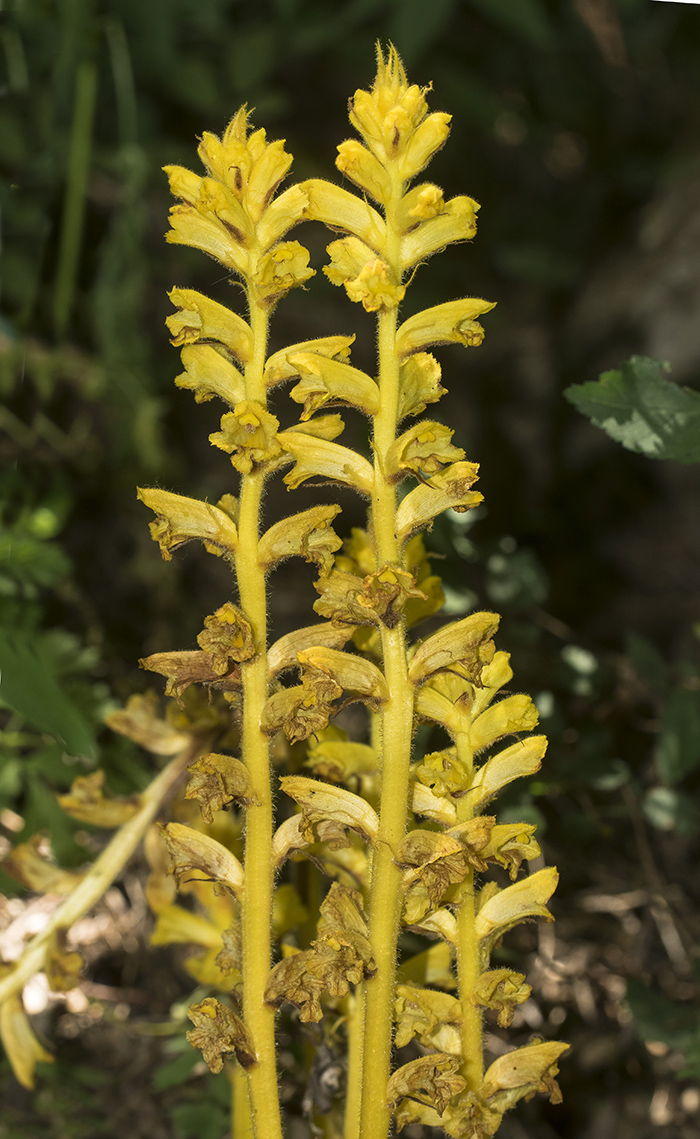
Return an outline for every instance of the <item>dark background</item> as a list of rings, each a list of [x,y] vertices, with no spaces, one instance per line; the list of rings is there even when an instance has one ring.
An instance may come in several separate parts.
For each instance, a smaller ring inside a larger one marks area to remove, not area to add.
[[[207,257],[163,242],[169,202],[163,163],[198,167],[195,138],[205,129],[220,133],[240,103],[295,155],[294,178],[333,177],[335,145],[349,134],[346,99],[374,76],[374,42],[394,41],[414,83],[433,83],[430,107],[453,114],[452,135],[427,174],[450,194],[468,193],[482,203],[476,241],[449,250],[418,271],[405,313],[465,294],[497,300],[479,350],[440,349],[447,396],[435,411],[480,468],[485,505],[477,515],[441,520],[429,538],[455,616],[479,604],[505,613],[499,645],[512,651],[517,687],[536,696],[552,746],[541,778],[510,793],[503,810],[541,823],[546,853],[562,870],[555,935],[524,930],[519,949],[534,955],[536,1011],[518,1031],[560,1035],[576,1045],[563,1071],[564,1106],[525,1105],[503,1128],[504,1139],[698,1136],[700,1101],[694,945],[697,940],[697,766],[700,762],[699,601],[698,466],[649,461],[622,449],[577,414],[561,393],[638,353],[671,362],[674,380],[697,387],[700,358],[700,6],[639,0],[398,0],[235,2],[228,0],[69,0],[17,3],[1,14],[0,152],[3,235],[3,315],[0,330],[0,641],[24,636],[95,734],[103,709],[148,685],[136,659],[156,650],[192,647],[203,617],[229,596],[225,566],[193,550],[162,564],[133,488],[156,484],[210,501],[235,488],[226,459],[206,443],[221,411],[173,388],[179,364],[163,324],[173,284],[194,287],[236,308],[240,296]],[[88,1092],[74,1073],[91,1068],[77,1036],[68,1080],[51,1073],[35,1103],[13,1091],[13,1122],[0,1135],[113,1135],[114,1080],[132,1080],[132,1097],[118,1096],[119,1125],[140,1134],[189,1137],[187,1110],[144,1081],[159,1055],[126,1076],[115,1040],[112,1079]],[[3,829],[11,840],[54,825],[59,856],[74,864],[83,858],[72,829],[54,818],[50,792],[68,784],[74,772],[30,733],[16,708],[6,720],[0,797],[19,822]],[[293,234],[310,248],[317,277],[279,306],[272,347],[331,332],[358,332],[355,363],[372,370],[373,324],[321,275],[327,233],[311,224]],[[310,620],[312,569],[286,566],[271,594],[275,633]],[[122,791],[147,779],[147,761],[101,734],[101,756]],[[271,520],[312,503],[316,492],[299,491],[292,500],[276,485],[266,501]],[[72,1096],[86,1095],[100,1122],[68,1132]],[[363,522],[357,504],[347,495],[338,531]],[[363,424],[349,413],[346,439],[361,445]],[[147,954],[132,986],[149,984]],[[109,983],[125,983],[117,959]]]

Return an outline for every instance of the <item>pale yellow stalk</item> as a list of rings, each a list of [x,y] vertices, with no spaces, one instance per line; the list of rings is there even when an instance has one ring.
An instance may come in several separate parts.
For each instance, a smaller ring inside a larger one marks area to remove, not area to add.
[[[480,1008],[473,1003],[472,994],[475,985],[483,970],[478,939],[475,928],[475,873],[470,870],[458,889],[457,927],[458,931],[457,958],[458,991],[462,1009],[461,1041],[462,1047],[462,1058],[461,1073],[467,1083],[467,1090],[477,1092],[481,1086],[484,1071],[482,1014]],[[455,740],[459,764],[470,778],[473,773],[473,754],[468,733],[458,733]],[[474,816],[471,810],[461,821]]]
[[[366,986],[365,1030],[360,1135],[369,1139],[383,1139],[388,1133],[391,1115],[386,1102],[386,1089],[390,1074],[397,942],[402,900],[401,873],[393,856],[406,831],[411,743],[413,728],[413,688],[408,679],[405,631],[402,621],[392,629],[381,626],[384,672],[390,696],[382,708],[382,784],[379,835],[374,854],[370,898],[370,936],[378,973]],[[374,428],[374,482],[371,510],[371,522],[378,567],[402,560],[395,531],[396,489],[385,476],[387,454],[396,437],[399,393],[399,361],[396,349],[397,308],[386,308],[379,313],[379,377],[381,404]],[[403,192],[403,184],[396,182],[386,210],[387,239],[383,257],[399,281],[398,253],[400,234],[393,220]]]
[[[253,1129],[256,1139],[281,1139],[282,1132],[277,1084],[274,1011],[265,1004],[264,994],[271,963],[271,925],[273,885],[272,850],[273,809],[268,740],[260,728],[262,710],[267,698],[267,668],[266,664],[267,618],[265,577],[260,568],[258,554],[260,508],[264,475],[256,469],[242,477],[238,528],[239,538],[235,559],[239,595],[242,609],[253,628],[257,652],[255,658],[241,665],[243,700],[241,731],[241,752],[255,790],[257,802],[247,807],[245,849],[245,889],[241,915],[242,939],[243,1017],[253,1039],[257,1062],[247,1073]],[[253,334],[253,355],[245,370],[246,397],[267,406],[263,375],[267,343],[268,320],[266,312],[258,304],[251,286],[248,291],[250,323]]]

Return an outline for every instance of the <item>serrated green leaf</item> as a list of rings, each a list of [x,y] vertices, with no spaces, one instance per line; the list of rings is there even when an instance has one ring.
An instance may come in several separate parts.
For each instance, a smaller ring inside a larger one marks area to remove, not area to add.
[[[689,689],[679,688],[674,691],[662,715],[660,733],[655,751],[655,761],[659,777],[664,783],[673,784],[682,780],[700,765],[700,692]]]
[[[92,757],[96,756],[96,741],[91,727],[59,685],[51,663],[42,652],[41,642],[21,630],[5,628],[0,630],[0,703],[18,714],[31,725],[52,736],[71,754]]]
[[[700,393],[675,384],[664,377],[663,373],[667,366],[651,358],[634,356],[619,369],[603,373],[599,380],[571,386],[564,391],[565,397],[584,415],[627,449],[653,458],[688,463],[700,461]]]

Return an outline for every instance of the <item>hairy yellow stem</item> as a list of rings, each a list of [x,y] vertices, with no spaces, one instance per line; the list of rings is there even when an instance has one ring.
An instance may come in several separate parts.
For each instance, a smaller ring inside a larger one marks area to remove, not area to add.
[[[378,973],[366,986],[365,1036],[360,1134],[368,1139],[385,1139],[391,1122],[385,1094],[390,1074],[397,942],[402,902],[401,872],[394,860],[394,852],[406,832],[414,695],[407,674],[405,631],[402,622],[393,628],[381,627],[385,679],[390,696],[382,707],[382,783],[379,834],[374,855],[370,901],[370,936]],[[401,554],[395,532],[396,492],[385,476],[387,451],[396,438],[399,394],[399,361],[396,349],[397,309],[383,309],[379,315],[379,376],[381,405],[374,424],[374,482],[371,511],[371,521],[378,566],[399,562]],[[397,183],[391,202],[386,205],[387,241],[383,256],[398,279],[399,229],[392,223],[404,187]]]
[[[241,665],[243,700],[241,735],[241,752],[254,786],[257,802],[247,808],[245,847],[245,889],[241,915],[242,925],[243,1018],[253,1038],[257,1063],[247,1072],[253,1128],[256,1139],[281,1139],[282,1133],[277,1083],[274,1011],[265,1004],[264,994],[271,963],[271,927],[273,880],[271,846],[272,840],[273,812],[268,739],[260,728],[261,715],[267,696],[267,667],[266,663],[267,617],[265,579],[258,562],[259,519],[264,475],[255,470],[242,478],[238,529],[239,539],[235,561],[239,595],[242,609],[253,628],[257,651],[254,659]],[[267,314],[257,305],[252,288],[249,293],[249,307],[254,347],[253,356],[245,371],[246,398],[266,402],[263,374],[267,340]]]
[[[209,745],[205,739],[194,740],[164,768],[141,795],[139,811],[118,830],[81,881],[53,913],[48,923],[28,944],[12,970],[0,980],[0,1003],[21,990],[31,977],[43,968],[46,950],[56,932],[68,929],[98,901],[127,864],[168,795],[172,792],[186,768]]]
[[[472,996],[475,984],[482,971],[480,948],[474,925],[475,913],[475,874],[471,869],[460,886],[458,893],[457,925],[458,929],[457,954],[458,993],[462,1008],[462,1025],[461,1029],[462,1059],[461,1071],[470,1091],[478,1091],[482,1083],[484,1067],[482,1014],[480,1008],[473,1003]],[[459,733],[455,739],[458,760],[468,774],[473,772],[473,754],[468,733]]]
[[[253,1139],[254,1133],[252,1127],[251,1113],[246,1076],[239,1064],[228,1066],[229,1077],[231,1085],[231,1139]]]

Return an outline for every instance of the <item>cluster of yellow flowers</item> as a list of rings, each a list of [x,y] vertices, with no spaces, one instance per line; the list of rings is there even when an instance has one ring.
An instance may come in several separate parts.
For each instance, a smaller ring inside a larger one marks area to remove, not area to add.
[[[494,306],[479,298],[454,299],[398,321],[398,310],[417,265],[448,244],[474,237],[478,204],[466,195],[447,200],[432,182],[411,185],[449,135],[449,115],[428,112],[425,90],[409,83],[395,49],[381,55],[372,91],[356,91],[349,116],[360,137],[340,144],[336,166],[362,193],[315,178],[276,194],[293,161],[282,144],[251,128],[243,107],[220,138],[205,133],[198,150],[207,174],[166,167],[175,198],[168,241],[200,248],[238,276],[247,290],[247,320],[194,290],[173,289],[172,343],[181,349],[184,372],[175,382],[202,402],[217,397],[229,407],[209,441],[228,455],[240,478],[238,492],[211,504],[155,488],[138,491],[156,517],[150,528],[164,558],[193,538],[232,564],[238,595],[204,620],[196,651],[154,653],[141,664],[167,678],[166,693],[180,702],[163,721],[149,698],[135,698],[112,724],[160,754],[172,754],[168,790],[188,765],[190,780],[167,826],[150,827],[165,790],[127,805],[105,798],[99,775],[80,780],[62,805],[78,817],[117,827],[146,833],[155,944],[184,943],[198,947],[187,966],[200,983],[219,993],[192,1006],[190,1039],[216,1073],[231,1056],[237,1135],[281,1139],[274,1015],[287,1002],[304,1022],[323,1022],[323,1040],[347,1040],[345,1103],[307,1104],[310,1121],[345,1139],[386,1139],[391,1124],[427,1123],[458,1139],[492,1137],[508,1107],[540,1090],[557,1099],[557,1061],[566,1044],[536,1040],[484,1064],[482,1018],[491,1009],[504,1029],[531,991],[522,973],[490,965],[491,952],[506,931],[528,918],[552,919],[546,905],[557,884],[556,869],[545,867],[519,878],[521,866],[541,856],[532,825],[500,822],[485,810],[502,787],[538,770],[547,745],[543,736],[530,736],[538,715],[528,695],[503,695],[512,678],[508,655],[493,645],[499,616],[479,611],[412,642],[407,631],[439,611],[444,599],[421,535],[444,510],[466,511],[478,504],[477,468],[452,441],[453,431],[431,418],[399,428],[443,396],[440,365],[427,348],[450,342],[476,347],[484,336],[478,319]],[[378,320],[378,372],[372,377],[349,363],[353,335],[323,337],[267,354],[267,324],[278,301],[312,275],[307,250],[285,234],[307,218],[346,234],[330,244],[325,275]],[[367,501],[367,527],[342,541],[332,527],[340,507],[319,504],[263,530],[261,504],[265,481],[281,470],[290,491],[311,478],[350,487]],[[267,645],[267,576],[291,555],[318,567],[316,614],[322,619]],[[372,461],[336,441],[344,425],[336,406],[358,408],[371,422]],[[268,406],[269,390],[287,381],[302,411],[297,426],[283,430]],[[351,741],[331,720],[351,700],[367,706],[368,742]],[[412,756],[412,740],[417,723],[436,724],[446,744],[428,755]],[[427,948],[396,968],[401,927],[431,939]],[[277,876],[287,861],[308,867],[306,894]],[[392,1071],[392,1049],[414,1042],[415,1057]],[[506,869],[512,884],[476,880],[493,866]],[[177,904],[177,889],[195,899],[196,910]],[[12,1056],[6,1013],[0,1027]]]

